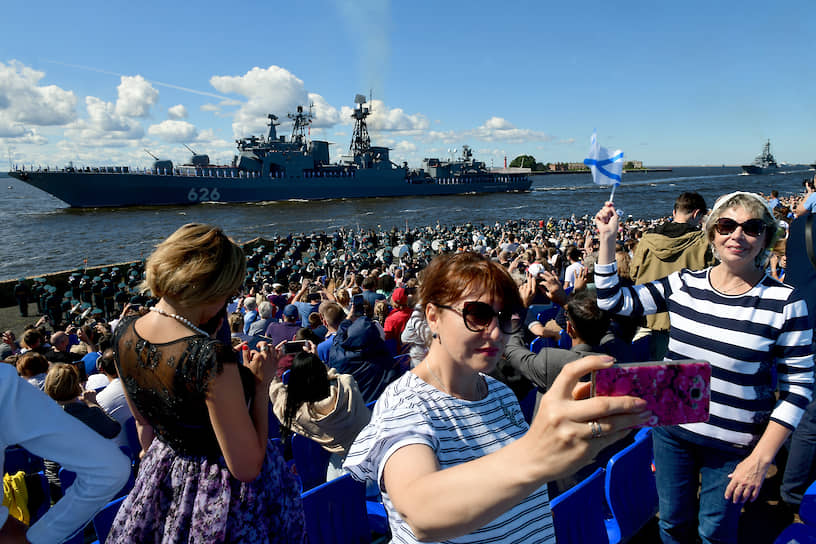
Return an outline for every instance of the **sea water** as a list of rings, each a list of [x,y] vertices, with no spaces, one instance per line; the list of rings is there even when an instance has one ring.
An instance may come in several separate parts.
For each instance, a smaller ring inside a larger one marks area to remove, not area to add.
[[[72,209],[56,198],[15,179],[0,173],[0,280],[139,259],[147,256],[160,241],[184,223],[203,222],[219,225],[239,243],[258,237],[271,237],[293,233],[330,232],[340,228],[402,228],[437,224],[492,223],[516,220],[594,214],[609,197],[611,187],[594,185],[589,174],[535,176],[531,191],[523,193],[273,202],[242,204],[215,203],[190,206],[87,209]],[[814,174],[804,166],[767,175],[743,176],[739,167],[674,167],[671,172],[624,173],[622,185],[615,191],[615,205],[626,215],[649,219],[670,215],[676,195],[684,191],[698,191],[712,205],[718,195],[737,190],[768,192],[776,188],[782,196],[802,193],[802,180]]]

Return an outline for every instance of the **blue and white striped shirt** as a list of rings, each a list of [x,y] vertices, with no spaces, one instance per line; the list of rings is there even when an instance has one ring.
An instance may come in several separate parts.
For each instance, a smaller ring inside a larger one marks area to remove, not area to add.
[[[384,466],[391,455],[401,447],[413,444],[427,445],[433,450],[442,469],[468,462],[496,451],[521,437],[528,429],[513,391],[500,382],[485,375],[489,394],[480,401],[465,401],[443,393],[409,372],[388,386],[377,401],[369,425],[362,430],[349,451],[344,466],[356,479],[381,482]],[[467,535],[445,541],[459,543],[555,543],[555,537],[546,484],[518,504],[483,527]],[[417,538],[395,509],[385,489],[382,494],[392,533],[392,543],[417,543]],[[463,489],[462,493],[474,492],[478,485],[474,482],[474,490]]]
[[[726,446],[748,448],[756,443],[770,419],[792,430],[796,427],[812,397],[814,366],[812,347],[813,331],[808,325],[808,310],[798,291],[766,275],[748,292],[738,295],[724,295],[712,288],[709,277],[711,268],[699,271],[681,270],[659,280],[632,287],[619,287],[616,263],[595,266],[595,277],[599,308],[621,315],[641,315],[668,311],[671,324],[667,360],[694,359],[709,361],[712,367],[710,417],[709,422],[681,425],[684,430],[719,442]]]

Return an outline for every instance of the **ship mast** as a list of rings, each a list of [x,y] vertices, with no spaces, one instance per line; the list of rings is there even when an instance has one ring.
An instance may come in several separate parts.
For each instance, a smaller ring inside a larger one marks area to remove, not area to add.
[[[354,126],[352,138],[349,150],[351,155],[356,157],[364,154],[370,150],[370,140],[365,119],[370,115],[370,108],[366,106],[366,97],[358,93],[355,98],[355,108],[352,117],[354,120]]]
[[[304,145],[306,140],[306,133],[307,127],[312,123],[312,112],[313,104],[310,104],[309,108],[309,113],[304,113],[302,105],[297,107],[297,113],[293,114],[288,114],[288,117],[294,121],[291,140],[300,145]]]
[[[277,136],[275,127],[281,123],[276,123],[278,117],[273,114],[268,114],[269,123],[268,142],[277,141]]]

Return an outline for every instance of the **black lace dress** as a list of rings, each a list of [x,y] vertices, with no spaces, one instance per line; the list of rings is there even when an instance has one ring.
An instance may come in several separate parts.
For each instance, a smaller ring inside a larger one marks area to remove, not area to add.
[[[115,334],[114,348],[120,376],[129,398],[152,426],[156,437],[141,463],[135,486],[120,508],[107,542],[205,543],[224,542],[268,543],[305,541],[304,521],[298,483],[288,470],[277,447],[270,447],[260,475],[254,481],[245,483],[233,478],[227,468],[210,422],[205,400],[208,384],[227,364],[238,364],[231,348],[200,334],[161,344],[153,344],[140,337],[134,328],[136,317],[121,322]],[[252,376],[241,372],[248,404],[252,402]]]

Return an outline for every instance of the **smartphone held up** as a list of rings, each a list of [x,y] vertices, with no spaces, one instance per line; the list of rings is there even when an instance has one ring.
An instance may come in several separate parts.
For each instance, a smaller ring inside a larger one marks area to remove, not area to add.
[[[704,422],[709,418],[711,368],[709,362],[693,360],[615,364],[611,367],[594,371],[592,375],[592,396],[633,396],[645,400],[653,416],[644,426],[657,426]]]

